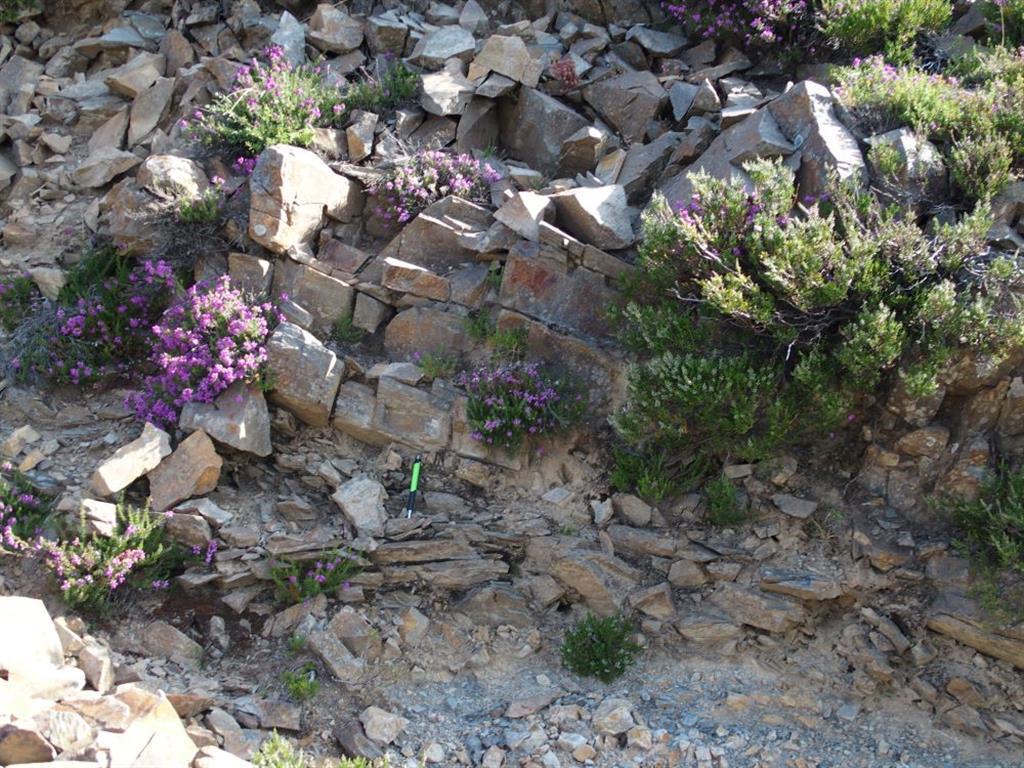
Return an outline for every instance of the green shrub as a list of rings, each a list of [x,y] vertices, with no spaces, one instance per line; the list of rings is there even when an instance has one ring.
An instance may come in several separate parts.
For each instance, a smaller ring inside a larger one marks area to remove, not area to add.
[[[359,559],[353,554],[335,550],[321,554],[320,558],[312,563],[280,560],[271,563],[271,578],[275,585],[278,599],[291,604],[298,603],[321,594],[332,594],[341,589],[347,588],[348,580],[360,571]]]
[[[998,471],[984,482],[976,499],[970,500],[951,498],[946,500],[954,521],[962,536],[961,542],[971,555],[985,565],[1011,569],[1024,573],[1024,469],[1001,466]]]
[[[0,324],[6,331],[11,331],[18,327],[32,311],[33,304],[39,295],[34,281],[27,274],[16,276],[0,282]]]
[[[998,134],[983,134],[979,136],[966,136],[955,142],[949,155],[950,177],[959,194],[965,199],[975,201],[988,201],[1012,182],[1013,154],[1007,138]]]
[[[310,768],[310,762],[302,750],[294,747],[287,739],[280,735],[275,731],[261,745],[253,756],[252,761],[254,768]]]
[[[349,86],[345,93],[344,101],[348,110],[363,110],[377,112],[393,109],[409,101],[415,96],[419,86],[419,75],[411,70],[401,60],[393,59],[388,61],[383,72],[375,78],[366,73],[363,78]]]
[[[347,314],[337,319],[332,327],[332,338],[340,344],[355,344],[361,342],[366,335],[366,331],[358,327],[353,324],[353,314]]]
[[[505,360],[521,360],[525,354],[528,337],[528,330],[524,327],[519,326],[493,330],[489,338],[489,342],[497,358]]]
[[[615,490],[626,493],[633,492],[650,503],[656,504],[663,500],[677,495],[690,489],[709,468],[695,461],[686,466],[673,468],[669,464],[670,451],[663,445],[647,446],[642,450],[632,450],[616,446],[613,450],[613,462],[610,481]]]
[[[313,698],[317,695],[320,689],[320,684],[316,677],[316,666],[310,661],[297,670],[287,670],[282,673],[282,680],[289,696],[293,700],[300,703]]]
[[[637,654],[642,650],[641,646],[631,640],[631,635],[635,630],[633,624],[620,614],[602,618],[589,614],[566,633],[561,649],[562,662],[568,669],[577,675],[596,678],[605,683],[610,683],[619,677],[635,664]]]
[[[966,345],[999,357],[1024,338],[1024,325],[1012,295],[1022,276],[1014,260],[987,256],[988,214],[980,207],[954,224],[941,224],[926,234],[916,222],[848,185],[835,184],[828,200],[808,207],[796,204],[793,173],[778,162],[760,161],[744,166],[753,184],[753,192],[738,183],[696,175],[694,202],[677,212],[657,197],[643,214],[637,278],[627,288],[627,303],[618,314],[624,339],[640,358],[627,372],[628,406],[613,421],[629,444],[667,449],[674,456],[751,460],[766,458],[783,445],[810,438],[843,425],[857,402],[884,382],[902,359],[919,361],[908,370],[920,392],[936,387],[935,377],[953,349]]]
[[[1024,0],[990,0],[984,3],[987,16],[997,26],[996,39],[1003,47],[1015,47],[1024,45]]]
[[[947,0],[822,0],[819,18],[825,35],[831,43],[846,54],[860,56],[882,53],[891,61],[904,63],[913,60],[915,38],[921,34],[938,32],[948,24],[952,13],[952,4]]]
[[[38,6],[37,0],[0,0],[0,23],[11,23],[17,21],[24,12],[37,10]]]
[[[294,633],[288,637],[287,645],[289,653],[296,655],[300,654],[306,651],[308,646],[308,638],[304,635],[298,633]]]
[[[185,224],[209,223],[217,220],[220,215],[223,196],[219,187],[212,187],[194,199],[186,199],[179,202],[178,216],[180,221]]]
[[[485,341],[491,338],[495,332],[495,325],[488,314],[479,310],[467,316],[464,323],[467,332],[471,339],[478,341]]]
[[[423,353],[415,352],[412,357],[412,361],[422,369],[425,378],[431,381],[435,379],[451,379],[455,375],[458,365],[458,359],[440,352],[429,352]]]
[[[724,476],[719,476],[706,483],[703,489],[703,496],[707,518],[714,525],[724,527],[739,525],[747,520],[747,512],[742,504],[737,490],[731,481]]]

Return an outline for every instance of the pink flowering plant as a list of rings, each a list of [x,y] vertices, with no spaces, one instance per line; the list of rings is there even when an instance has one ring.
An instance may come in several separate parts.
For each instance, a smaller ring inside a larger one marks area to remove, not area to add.
[[[187,402],[210,403],[235,382],[254,382],[260,378],[267,358],[266,343],[275,314],[270,303],[250,304],[242,293],[231,286],[230,279],[226,274],[211,284],[197,283],[167,309],[158,323],[152,327],[153,340],[150,360],[157,372],[145,378],[142,391],[130,396],[127,403],[141,420],[168,427],[176,424],[181,409]]]
[[[681,24],[687,33],[697,38],[720,40],[742,44],[748,47],[761,47],[774,45],[788,41],[795,30],[802,26],[806,27],[810,11],[809,4],[806,0],[704,0],[686,1],[666,0],[663,5],[666,11]]]
[[[453,196],[485,204],[489,199],[490,185],[503,177],[489,164],[476,159],[468,154],[454,154],[436,150],[427,150],[414,155],[390,170],[370,188],[370,194],[377,200],[377,213],[387,220],[399,223],[408,222],[431,204],[447,196]]]
[[[525,439],[543,436],[569,426],[579,420],[585,409],[584,397],[563,378],[553,378],[544,373],[535,362],[507,362],[494,365],[487,365],[459,374],[455,383],[465,388],[468,397],[467,410],[468,419],[474,430],[470,437],[479,442],[511,451],[518,449]]]
[[[294,66],[287,61],[280,45],[270,45],[262,52],[262,56],[239,68],[230,90],[217,96],[209,105],[195,110],[190,119],[182,119],[182,127],[187,135],[204,144],[243,151],[241,168],[245,167],[245,161],[273,144],[287,144],[304,147],[311,143],[316,129],[339,121],[345,112],[342,90],[328,82],[323,66]]]
[[[349,589],[349,580],[360,571],[359,559],[355,553],[333,550],[323,553],[315,562],[300,562],[288,560],[275,561],[271,565],[271,577],[275,585],[278,599],[283,602],[293,604],[324,594],[330,595],[341,589]]]
[[[92,252],[68,276],[68,281],[56,302],[42,302],[31,315],[25,317],[14,334],[14,353],[9,362],[10,371],[20,380],[41,379],[60,384],[86,385],[107,377],[130,374],[148,354],[151,327],[166,306],[167,299],[177,284],[171,265],[161,260],[135,264],[129,255],[107,248]]]
[[[0,554],[13,554],[30,551],[32,546],[31,542],[38,536],[40,528],[50,510],[50,505],[47,499],[38,494],[25,477],[14,469],[12,464],[6,462],[0,466]]]
[[[66,603],[77,608],[101,613],[126,586],[161,588],[169,584],[169,576],[184,565],[185,553],[179,546],[164,541],[164,516],[152,515],[147,508],[118,505],[118,523],[113,535],[107,536],[88,531],[83,521],[76,535],[69,539],[51,540],[39,537],[33,546],[40,556]]]

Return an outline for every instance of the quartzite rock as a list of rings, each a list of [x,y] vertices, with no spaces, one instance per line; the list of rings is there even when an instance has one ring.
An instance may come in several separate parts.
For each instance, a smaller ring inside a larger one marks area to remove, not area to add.
[[[301,148],[284,145],[276,145],[268,148],[260,155],[250,180],[251,196],[249,224],[249,235],[258,243],[277,253],[284,253],[291,248],[307,250],[321,226],[324,214],[341,222],[349,222],[362,212],[363,194],[358,184],[335,173],[314,153]]]
[[[139,164],[141,160],[137,155],[112,147],[100,147],[93,151],[72,173],[72,178],[75,184],[81,187],[94,188],[99,188],[113,180],[116,176],[129,170]]]
[[[141,633],[140,640],[147,653],[157,657],[171,660],[189,669],[198,669],[202,657],[203,649],[200,645],[176,628],[164,621],[158,620],[148,625],[145,630]]]
[[[363,725],[366,735],[373,741],[382,746],[386,746],[394,741],[409,723],[408,719],[393,714],[375,706],[371,706],[364,710],[359,717]]]
[[[210,187],[207,177],[201,166],[192,160],[171,155],[149,155],[139,168],[136,179],[138,185],[159,197],[170,200],[184,199],[191,200],[201,197]]]
[[[499,114],[501,144],[509,150],[512,157],[526,161],[537,170],[546,173],[552,173],[557,167],[562,154],[563,143],[580,130],[590,126],[590,122],[577,113],[554,98],[533,88],[521,87],[515,100],[508,98],[501,100]]]
[[[729,582],[721,582],[711,597],[711,602],[731,616],[736,621],[774,633],[782,633],[802,623],[806,615],[802,605],[786,598],[770,595]]]
[[[272,450],[270,420],[265,398],[259,385],[236,382],[219,396],[212,404],[202,403],[188,403],[183,407],[179,423],[180,428],[187,432],[202,430],[216,441],[236,449],[260,456],[269,456]]]
[[[362,22],[349,15],[345,10],[326,4],[318,5],[309,22],[306,35],[310,43],[319,50],[342,54],[356,49],[362,44],[364,35]]]
[[[159,123],[165,116],[170,106],[175,82],[175,78],[159,78],[152,86],[134,99],[131,107],[127,141],[129,147],[134,146],[147,136]]]
[[[90,481],[91,488],[100,496],[108,496],[122,490],[143,475],[157,467],[163,458],[171,454],[170,437],[167,433],[147,422],[144,427],[141,435],[135,440],[123,446],[97,468]]]
[[[494,72],[507,77],[529,88],[536,88],[543,68],[539,61],[534,60],[522,39],[516,36],[492,35],[485,43],[470,66],[468,76],[470,80],[478,81],[489,73]]]
[[[149,473],[151,509],[156,512],[161,512],[187,499],[209,493],[215,489],[219,480],[223,461],[217,453],[213,442],[202,430],[198,430],[185,439],[170,456]]]
[[[417,44],[410,57],[411,62],[432,70],[440,69],[449,58],[457,58],[468,63],[472,57],[476,46],[476,42],[472,34],[459,26],[447,26],[435,29],[422,37]]]
[[[658,113],[669,98],[657,78],[650,71],[636,71],[599,81],[583,89],[584,99],[629,142],[639,142],[643,140],[649,123]]]
[[[344,366],[339,364],[334,353],[325,347],[315,336],[290,323],[282,323],[275,330],[267,344],[268,356],[268,372],[273,388],[270,394],[270,400],[290,410],[304,422],[313,426],[324,426],[328,423],[335,396],[342,378]]]
[[[384,505],[387,495],[383,486],[371,478],[363,476],[354,478],[338,488],[331,498],[339,507],[361,537],[380,537],[384,535],[385,527],[388,517]]]
[[[598,187],[582,187],[552,195],[558,211],[558,220],[565,230],[587,243],[603,249],[621,249],[632,245],[635,241],[629,209],[624,188],[618,184]]]

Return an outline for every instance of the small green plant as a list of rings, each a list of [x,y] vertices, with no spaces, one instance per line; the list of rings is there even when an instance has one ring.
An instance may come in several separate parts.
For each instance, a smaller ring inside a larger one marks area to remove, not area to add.
[[[464,322],[467,333],[474,341],[485,341],[491,338],[495,331],[495,325],[489,315],[484,312],[480,311],[472,313],[466,317]]]
[[[958,194],[967,201],[988,201],[1013,181],[1013,153],[1007,138],[997,133],[983,134],[976,136],[966,135],[954,143],[949,155],[950,169],[950,177]]]
[[[500,262],[494,262],[487,275],[487,284],[489,288],[495,291],[500,291],[502,281],[503,277],[503,273]]]
[[[0,23],[11,23],[17,21],[24,13],[35,10],[39,7],[37,0],[0,0]]]
[[[290,635],[287,642],[288,651],[293,655],[298,655],[305,652],[308,646],[308,638],[304,635],[295,632],[294,634]]]
[[[708,520],[714,525],[722,527],[734,526],[744,523],[747,519],[747,513],[741,502],[737,489],[730,480],[722,474],[706,483],[702,493],[705,505],[705,512]]]
[[[26,273],[0,282],[0,324],[6,331],[12,331],[20,325],[31,312],[34,301],[39,295],[34,282]]]
[[[281,560],[271,564],[271,577],[275,585],[278,599],[284,602],[295,604],[322,594],[332,594],[339,589],[348,589],[348,580],[357,574],[360,569],[358,559],[354,554],[335,550],[325,553],[313,563],[305,563]]]
[[[528,337],[528,331],[524,326],[497,329],[490,335],[489,342],[496,357],[506,360],[521,360],[525,354]]]
[[[345,105],[350,110],[382,111],[393,109],[409,101],[415,96],[419,86],[420,76],[406,66],[401,60],[392,59],[387,64],[383,72],[376,79],[365,72],[363,78],[349,86],[345,94]]]
[[[652,446],[644,450],[631,450],[617,445],[613,450],[613,463],[610,480],[614,489],[625,493],[634,492],[648,502],[655,504],[690,489],[709,468],[705,466],[699,468],[692,465],[681,469],[669,467],[669,452],[665,446]]]
[[[252,761],[254,768],[310,768],[310,762],[302,750],[295,747],[275,730],[261,745],[253,756]]]
[[[364,757],[343,757],[336,768],[388,768],[391,764],[388,758],[384,757],[372,760]]]
[[[332,327],[332,338],[340,344],[355,344],[361,342],[366,334],[365,330],[354,325],[352,313],[338,318],[334,323]]]
[[[938,32],[948,24],[952,13],[952,3],[948,0],[822,0],[819,16],[825,35],[830,42],[846,54],[863,56],[883,52],[889,61],[903,63],[913,60],[915,40],[919,35]]]
[[[562,662],[568,669],[577,675],[596,678],[605,683],[611,683],[635,664],[637,655],[643,648],[630,638],[636,627],[628,620],[619,614],[601,618],[589,614],[566,633],[561,649]]]
[[[898,180],[905,169],[903,157],[897,147],[890,143],[879,142],[871,145],[868,154],[868,159],[878,175],[885,181],[890,183]]]
[[[38,494],[26,478],[9,463],[5,462],[0,467],[0,555],[7,553],[31,553],[40,529],[51,509],[50,500]]]
[[[982,564],[1009,569],[1024,573],[1024,469],[1015,469],[1004,465],[984,482],[976,499],[972,500],[949,498],[947,503],[955,524],[961,533],[961,546]]]
[[[316,677],[316,666],[310,661],[297,670],[287,670],[282,673],[282,680],[291,699],[300,703],[315,697],[320,689],[320,684]]]
[[[455,357],[447,355],[441,352],[429,352],[423,353],[415,352],[412,357],[412,362],[419,366],[427,380],[442,379],[451,379],[455,375],[458,365],[458,361]]]
[[[185,199],[180,201],[178,215],[180,221],[185,224],[194,224],[214,222],[219,218],[223,201],[223,195],[218,185],[206,190],[195,199]]]

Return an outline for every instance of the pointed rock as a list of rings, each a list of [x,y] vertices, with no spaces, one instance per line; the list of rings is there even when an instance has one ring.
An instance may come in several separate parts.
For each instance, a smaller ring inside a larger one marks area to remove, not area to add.
[[[154,512],[161,512],[187,499],[209,493],[215,489],[219,480],[223,461],[216,452],[213,442],[203,431],[198,430],[183,441],[171,455],[149,474],[151,507]]]
[[[258,385],[237,382],[226,390],[212,403],[187,403],[182,410],[179,425],[183,430],[189,432],[201,430],[217,441],[233,448],[260,456],[268,456],[272,452],[270,418],[263,393]]]
[[[122,490],[143,475],[157,467],[163,458],[171,454],[170,436],[162,430],[147,422],[144,427],[141,435],[135,440],[123,446],[97,468],[91,478],[90,485],[94,492],[102,496],[109,496]]]

